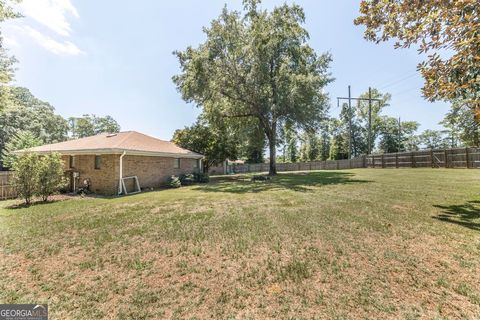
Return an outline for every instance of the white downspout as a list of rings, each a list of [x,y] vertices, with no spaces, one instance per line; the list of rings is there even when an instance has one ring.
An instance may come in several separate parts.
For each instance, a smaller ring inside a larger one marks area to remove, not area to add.
[[[119,168],[119,184],[118,195],[122,194],[122,187],[123,169],[123,158],[126,154],[126,152],[125,150],[121,156],[120,155]]]

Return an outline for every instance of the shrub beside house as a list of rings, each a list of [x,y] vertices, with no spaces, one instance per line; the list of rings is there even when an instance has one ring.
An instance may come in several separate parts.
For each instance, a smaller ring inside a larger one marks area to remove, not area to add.
[[[169,179],[172,175],[179,176],[194,173],[201,172],[203,155],[181,148],[173,143],[155,138],[135,131],[128,131],[114,134],[104,134],[16,151],[15,154],[20,155],[30,153],[42,155],[57,153],[61,155],[64,165],[63,171],[67,177],[70,191],[76,191],[80,188],[87,188],[92,192],[105,195],[112,195],[125,193],[134,190],[138,184],[142,188],[153,188],[168,184]],[[126,179],[135,176],[136,180]]]

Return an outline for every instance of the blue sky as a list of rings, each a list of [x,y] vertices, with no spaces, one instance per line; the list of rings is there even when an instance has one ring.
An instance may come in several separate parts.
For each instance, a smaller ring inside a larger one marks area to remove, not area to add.
[[[27,87],[40,99],[50,102],[63,117],[79,116],[85,113],[114,116],[124,130],[136,130],[165,139],[170,139],[175,129],[194,123],[199,111],[195,106],[186,104],[181,98],[170,78],[179,72],[179,64],[171,52],[201,43],[205,38],[201,28],[218,15],[225,4],[232,9],[242,8],[241,1],[210,0],[206,1],[183,0],[169,1],[147,0],[130,1],[24,0],[20,8],[26,18],[3,24],[5,43],[19,60],[16,84]],[[391,93],[394,99],[384,113],[407,120],[417,120],[421,125],[420,130],[441,128],[438,124],[448,109],[448,105],[443,103],[429,103],[421,97],[422,80],[415,67],[422,59],[414,49],[394,50],[390,43],[374,44],[363,40],[363,27],[353,26],[353,19],[357,16],[359,1],[295,0],[306,12],[306,27],[310,34],[310,44],[318,53],[330,51],[333,56],[331,71],[336,80],[327,88],[332,104],[332,114],[336,114],[336,96],[347,96],[347,86],[352,85],[352,95],[357,96],[372,86]],[[270,8],[285,1],[263,1],[263,7]]]

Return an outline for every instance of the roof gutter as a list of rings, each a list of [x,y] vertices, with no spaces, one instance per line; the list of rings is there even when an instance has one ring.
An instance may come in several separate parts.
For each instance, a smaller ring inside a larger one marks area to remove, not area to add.
[[[124,150],[120,157],[119,164],[119,182],[118,195],[121,195],[123,191],[122,188],[123,170],[123,158],[126,154],[126,150],[125,152]]]
[[[73,150],[52,150],[38,151],[26,149],[22,150],[19,150],[12,152],[16,155],[22,155],[27,153],[48,154],[57,152],[58,153],[66,155],[89,155],[112,154],[121,154],[127,150],[121,149],[111,149],[95,149]],[[204,157],[203,155],[195,153],[186,154],[178,153],[157,152],[136,150],[128,150],[128,155],[149,156],[168,157],[181,158],[185,158],[200,159]]]

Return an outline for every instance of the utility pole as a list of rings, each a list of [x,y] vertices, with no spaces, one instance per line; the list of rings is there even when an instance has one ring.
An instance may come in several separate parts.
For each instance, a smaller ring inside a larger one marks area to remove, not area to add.
[[[369,101],[368,124],[368,148],[367,152],[369,155],[372,151],[372,147],[373,143],[372,138],[372,118],[371,120],[372,112],[372,101],[376,101],[380,104],[382,100],[378,99],[372,98],[371,88],[369,86],[369,98],[359,98],[361,97],[355,98],[351,97],[351,87],[349,84],[348,89],[348,97],[337,97],[337,107],[341,106],[340,105],[340,100],[348,100],[349,114],[349,158],[350,158],[352,147],[352,118],[353,114],[352,112],[351,101],[354,100],[361,102],[362,101]]]
[[[372,126],[371,122],[372,108],[372,96],[371,87],[369,87],[369,100],[368,98],[369,103],[368,120],[368,147],[367,154],[370,154],[372,149],[371,146],[371,132]]]
[[[398,121],[398,141],[397,152],[398,152],[402,151],[400,150],[401,142],[401,119],[399,116]]]
[[[348,159],[351,159],[352,147],[352,119],[353,113],[352,115],[351,98],[351,87],[349,84],[348,89],[348,103],[349,111],[348,109],[349,119],[349,142]]]

